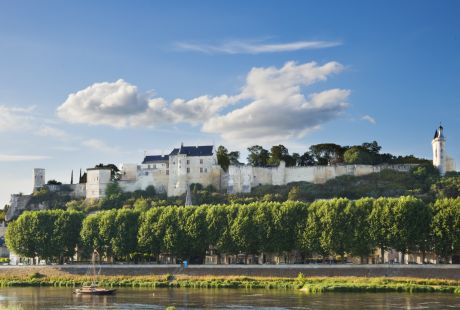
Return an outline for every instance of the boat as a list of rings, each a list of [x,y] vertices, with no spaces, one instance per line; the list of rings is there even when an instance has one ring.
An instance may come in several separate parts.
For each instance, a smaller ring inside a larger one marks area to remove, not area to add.
[[[84,295],[111,295],[115,293],[116,289],[106,289],[93,284],[87,286],[83,286],[80,288],[75,290],[76,295],[77,294]]]
[[[115,293],[117,289],[108,289],[101,287],[98,286],[97,281],[97,276],[95,264],[96,258],[96,256],[99,257],[99,253],[95,250],[93,251],[92,260],[92,273],[93,279],[91,284],[89,285],[84,285],[80,288],[75,289],[73,293],[80,295],[111,295]]]

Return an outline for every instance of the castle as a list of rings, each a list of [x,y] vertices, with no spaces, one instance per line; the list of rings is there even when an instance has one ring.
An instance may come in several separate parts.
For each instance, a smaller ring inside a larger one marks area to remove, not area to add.
[[[253,187],[264,185],[285,185],[292,182],[299,182],[324,183],[329,180],[344,175],[362,176],[387,169],[408,172],[415,164],[381,165],[348,165],[344,164],[324,166],[287,167],[283,161],[276,167],[255,167],[248,165],[231,165],[226,173],[218,164],[215,148],[211,145],[199,146],[182,146],[175,148],[167,155],[153,155],[145,156],[141,164],[120,164],[117,181],[123,191],[130,192],[137,190],[143,190],[152,185],[158,193],[167,193],[168,197],[184,195],[189,185],[195,183],[200,184],[204,187],[211,186],[217,190],[229,193],[249,193]],[[34,169],[34,192],[44,187],[53,192],[58,192],[64,189],[72,197],[78,199],[97,199],[105,197],[106,186],[114,181],[113,170],[105,165],[87,169],[86,176],[86,183],[82,182],[75,184],[46,184],[45,170],[38,168]],[[446,139],[443,132],[443,126],[438,127],[432,140],[433,156],[433,165],[439,169],[441,176],[450,171],[455,171],[455,161],[446,154]],[[7,220],[16,217],[20,211],[25,209],[32,195],[15,195],[11,196],[11,206],[6,215]]]

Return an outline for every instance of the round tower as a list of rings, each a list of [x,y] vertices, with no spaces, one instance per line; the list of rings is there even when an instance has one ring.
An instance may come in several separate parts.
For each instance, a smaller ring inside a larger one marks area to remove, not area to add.
[[[45,183],[45,169],[39,168],[34,168],[33,172],[34,174],[34,185],[33,189],[34,191],[40,188],[44,187]]]
[[[443,134],[443,127],[440,125],[438,129],[435,132],[435,133],[434,137],[432,141],[433,157],[433,164],[439,171],[441,175],[444,175],[446,171],[447,163],[447,159],[446,148],[445,146],[446,140]]]

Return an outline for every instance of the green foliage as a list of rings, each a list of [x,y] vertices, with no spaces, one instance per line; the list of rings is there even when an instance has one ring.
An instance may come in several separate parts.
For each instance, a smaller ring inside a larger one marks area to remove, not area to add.
[[[371,153],[361,147],[360,147],[354,146],[356,147],[352,147],[345,151],[343,156],[344,158],[344,162],[348,164],[364,164],[366,165],[373,164],[373,157]]]
[[[224,171],[227,171],[230,164],[230,160],[228,154],[228,150],[223,146],[219,146],[216,153],[218,163]]]
[[[317,165],[330,165],[339,163],[343,162],[343,155],[345,148],[339,145],[331,143],[325,143],[321,144],[313,145],[310,147],[310,151]]]
[[[142,208],[99,211],[84,217],[82,212],[59,210],[24,212],[19,218],[8,225],[6,236],[7,245],[13,252],[25,257],[36,257],[56,261],[73,256],[76,245],[88,256],[95,249],[104,256],[120,260],[131,261],[140,255],[149,260],[156,259],[160,253],[167,253],[183,259],[202,260],[210,245],[219,253],[235,254],[242,253],[248,254],[273,253],[280,255],[297,249],[305,257],[316,254],[325,258],[350,255],[366,259],[377,247],[383,250],[392,248],[404,253],[433,251],[448,260],[450,256],[460,251],[460,199],[440,199],[432,205],[412,196],[404,196],[397,198],[363,198],[355,201],[344,198],[316,201],[310,204],[292,200],[284,202],[262,201],[246,204],[187,206],[189,207],[166,206],[152,207],[144,211],[137,210]],[[139,200],[136,205],[145,205],[145,200]]]
[[[268,165],[268,162],[270,155],[269,151],[258,145],[256,145],[248,148],[248,150],[249,154],[247,158],[248,164],[249,164],[255,167],[264,167]]]
[[[433,217],[431,225],[431,229],[433,233],[433,237],[434,249],[436,253],[447,260],[449,256],[460,251],[460,198],[454,199],[441,199],[436,201],[433,206]]]
[[[11,251],[19,255],[27,257],[38,257],[42,259],[55,260],[61,257],[70,257],[74,254],[74,250],[79,242],[79,234],[82,218],[82,214],[74,211],[65,212],[60,210],[50,210],[48,211],[35,211],[33,212],[27,211],[20,215],[18,219],[12,222],[8,225],[5,238],[7,245]]]
[[[436,197],[441,198],[455,198],[460,196],[460,173],[448,173],[445,177],[438,179],[435,183],[431,185],[431,191]]]

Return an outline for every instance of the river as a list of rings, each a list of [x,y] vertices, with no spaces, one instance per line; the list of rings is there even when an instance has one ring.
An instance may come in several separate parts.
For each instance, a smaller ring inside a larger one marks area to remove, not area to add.
[[[447,309],[460,309],[460,296],[451,294],[436,294],[418,293],[414,294],[400,293],[330,293],[309,295],[299,291],[287,290],[239,289],[167,289],[123,288],[117,290],[117,294],[113,296],[78,296],[73,294],[70,288],[35,287],[31,288],[0,288],[0,309],[99,309],[164,309],[168,306],[174,306],[178,309],[294,309]]]

